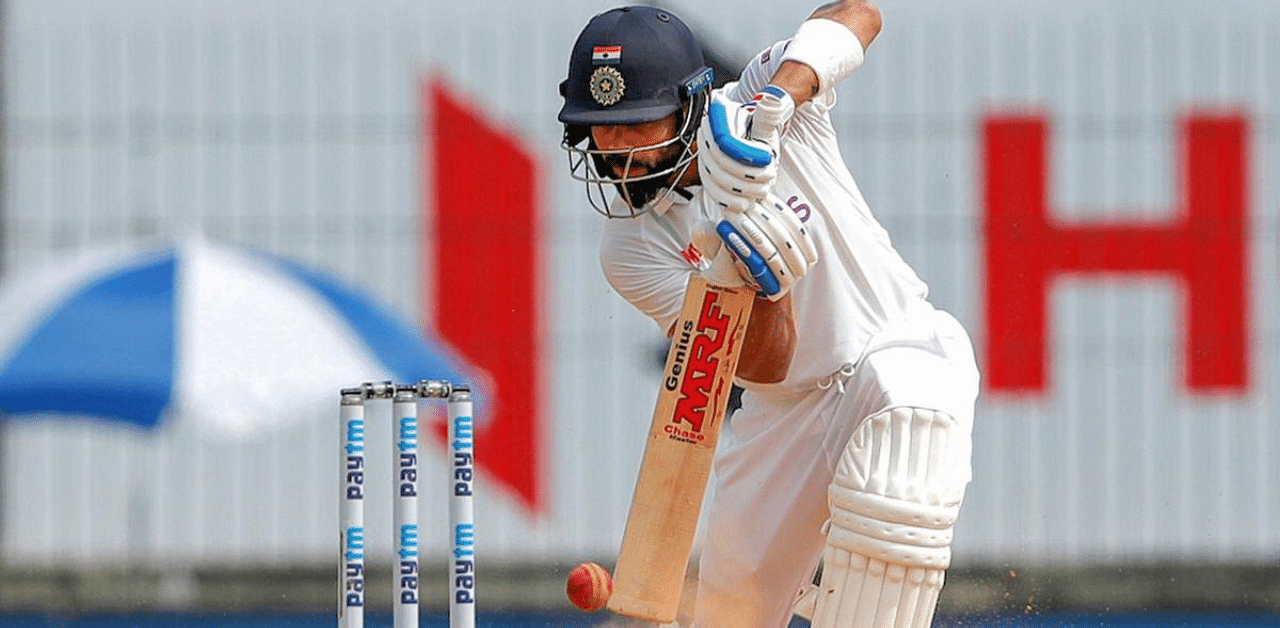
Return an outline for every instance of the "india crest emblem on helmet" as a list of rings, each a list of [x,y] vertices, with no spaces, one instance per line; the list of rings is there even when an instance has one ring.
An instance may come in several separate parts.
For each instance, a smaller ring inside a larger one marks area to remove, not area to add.
[[[625,92],[625,82],[621,73],[614,66],[601,66],[596,68],[589,78],[590,92],[594,100],[604,106],[612,106],[621,100]]]

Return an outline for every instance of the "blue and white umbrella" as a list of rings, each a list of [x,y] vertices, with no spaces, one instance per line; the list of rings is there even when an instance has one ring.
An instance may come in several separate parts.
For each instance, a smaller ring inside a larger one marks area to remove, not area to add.
[[[430,346],[417,332],[359,292],[315,270],[273,255],[196,240],[151,249],[86,253],[50,269],[11,271],[0,290],[0,412],[6,415],[66,415],[113,420],[152,429],[169,415],[195,421],[212,434],[245,437],[336,406],[339,388],[370,381],[411,382],[426,378],[474,383],[474,372],[441,346]]]

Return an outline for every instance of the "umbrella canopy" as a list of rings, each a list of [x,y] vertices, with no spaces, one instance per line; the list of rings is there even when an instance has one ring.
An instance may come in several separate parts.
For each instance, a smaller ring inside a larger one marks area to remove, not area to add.
[[[152,429],[171,413],[194,420],[213,433],[241,436],[278,426],[335,404],[339,388],[367,381],[437,379],[473,383],[475,373],[438,343],[428,343],[416,331],[357,290],[318,271],[263,252],[220,245],[197,239],[155,248],[85,253],[54,267],[29,271],[17,268],[0,288],[0,411],[8,415],[55,414],[102,418]]]

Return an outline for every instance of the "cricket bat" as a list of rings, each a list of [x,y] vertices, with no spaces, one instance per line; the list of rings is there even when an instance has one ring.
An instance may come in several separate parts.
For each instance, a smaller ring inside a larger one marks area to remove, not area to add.
[[[607,605],[611,612],[654,623],[669,623],[675,621],[703,499],[755,295],[751,287],[723,288],[709,285],[700,275],[691,276],[682,309],[677,321],[613,579],[613,592]]]

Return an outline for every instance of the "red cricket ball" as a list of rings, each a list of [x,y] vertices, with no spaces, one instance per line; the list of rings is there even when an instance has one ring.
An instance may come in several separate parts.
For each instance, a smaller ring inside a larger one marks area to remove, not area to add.
[[[584,611],[592,612],[600,610],[605,607],[612,593],[613,587],[611,575],[605,568],[593,562],[587,562],[578,565],[568,575],[566,586],[566,593],[570,601],[578,608]]]

